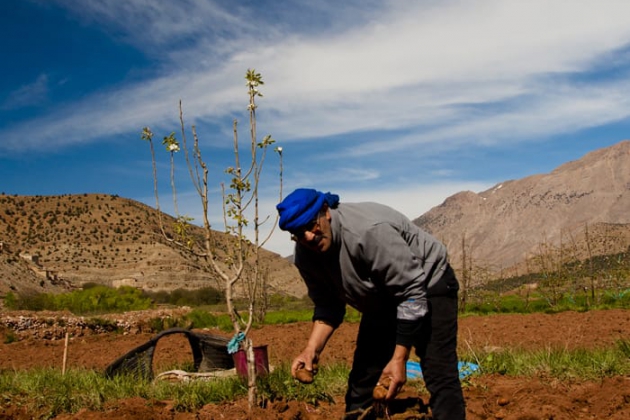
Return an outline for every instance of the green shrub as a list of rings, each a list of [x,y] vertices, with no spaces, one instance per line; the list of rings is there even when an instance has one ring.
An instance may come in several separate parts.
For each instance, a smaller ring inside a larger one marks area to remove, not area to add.
[[[601,303],[605,305],[618,306],[625,308],[630,307],[630,289],[626,290],[620,291],[615,291],[611,290],[605,292],[601,299]]]
[[[9,309],[13,309],[11,310],[17,309],[17,298],[13,292],[9,292],[5,295],[4,300],[4,306]]]
[[[141,291],[130,287],[123,287],[116,289],[100,285],[86,289],[63,294],[32,294],[20,296],[13,301],[11,309],[38,311],[44,310],[57,311],[67,310],[75,314],[83,314],[117,312],[151,309],[153,305],[151,300],[143,296]]]
[[[5,336],[3,342],[4,344],[8,344],[19,341],[19,337],[18,336],[15,332],[11,331],[7,331],[5,334]]]
[[[170,292],[164,291],[155,291],[157,292],[147,291],[143,292],[143,294],[157,304],[167,304],[179,306],[186,306],[195,307],[209,305],[214,305],[220,303],[225,302],[225,297],[224,293],[212,287],[205,287],[198,289],[191,290],[185,289],[176,289]]]
[[[219,320],[217,316],[209,312],[197,309],[193,309],[192,311],[185,315],[185,319],[190,322],[192,328],[208,328],[215,327],[219,326]]]

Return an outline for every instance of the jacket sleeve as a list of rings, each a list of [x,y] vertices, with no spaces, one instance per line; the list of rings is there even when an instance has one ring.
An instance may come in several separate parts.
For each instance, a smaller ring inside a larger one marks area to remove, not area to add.
[[[315,305],[312,320],[314,321],[321,320],[336,328],[343,322],[346,310],[345,302],[340,299],[327,280],[319,277],[317,270],[310,270],[306,267],[297,266],[307,287],[309,297]]]

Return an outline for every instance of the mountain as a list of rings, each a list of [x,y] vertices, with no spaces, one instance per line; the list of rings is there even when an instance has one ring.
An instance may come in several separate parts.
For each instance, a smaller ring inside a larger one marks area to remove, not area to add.
[[[102,194],[89,194],[50,196],[22,196],[1,194],[0,199],[0,295],[12,290],[20,292],[38,291],[57,292],[79,287],[85,283],[92,282],[113,286],[128,285],[151,290],[193,289],[208,286],[218,287],[219,279],[203,259],[183,250],[164,238],[159,227],[158,214],[155,209],[133,200]],[[281,256],[261,249],[262,262],[269,270],[269,292],[301,297],[307,292],[295,267]],[[225,249],[230,239],[225,233],[215,232],[218,250]],[[164,214],[164,226],[170,231],[175,220]],[[192,227],[192,236],[203,238],[203,229]]]
[[[482,193],[466,191],[456,194],[413,221],[447,245],[453,266],[461,270],[464,249],[468,266],[483,267],[488,273],[523,274],[525,270],[537,271],[527,260],[551,249],[582,259],[592,255],[606,255],[628,250],[630,242],[630,140],[589,153],[579,160],[566,163],[551,172],[503,182]],[[0,295],[12,290],[19,292],[57,292],[79,287],[85,283],[92,282],[115,286],[124,284],[151,290],[193,289],[210,285],[216,287],[220,281],[201,257],[197,257],[167,241],[160,232],[157,210],[133,200],[102,194],[89,194],[50,196],[12,196],[2,193],[0,197]],[[262,249],[262,259],[269,272],[269,292],[303,297],[307,290],[290,259]],[[215,232],[219,249],[225,249],[230,239],[224,233]],[[203,237],[203,229],[193,226],[192,236]],[[165,226],[172,228],[174,219],[164,214]]]
[[[524,273],[527,259],[551,249],[564,249],[580,258],[595,255],[610,254],[628,249],[630,241],[630,141],[623,141],[615,145],[589,153],[579,160],[566,163],[547,174],[538,174],[521,179],[502,182],[481,193],[466,191],[450,196],[441,204],[414,220],[416,224],[440,239],[447,245],[453,266],[461,268],[464,253],[467,263],[488,268],[490,272]]]

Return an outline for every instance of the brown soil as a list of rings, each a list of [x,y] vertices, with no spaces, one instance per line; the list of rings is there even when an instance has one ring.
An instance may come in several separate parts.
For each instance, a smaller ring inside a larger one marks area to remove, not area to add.
[[[478,375],[466,381],[464,390],[467,406],[468,419],[512,419],[516,420],[543,419],[630,419],[630,376],[620,376],[591,381],[572,380],[560,381],[545,377],[510,377],[495,375]],[[473,316],[460,319],[460,346],[462,350],[482,350],[506,348],[540,349],[563,348],[569,349],[613,347],[618,340],[630,338],[630,310],[610,310],[582,313],[570,312],[555,314]],[[84,411],[77,413],[58,416],[57,419],[259,419],[308,419],[313,420],[341,418],[343,411],[343,396],[338,396],[334,404],[323,403],[317,406],[295,401],[274,401],[249,413],[246,400],[220,404],[208,404],[195,413],[178,413],[169,401],[150,401],[140,398],[125,399],[109,403],[103,412]],[[67,361],[67,368],[81,367],[101,370],[121,355],[150,339],[154,334],[117,335],[111,334],[97,334],[70,339]],[[28,338],[11,344],[0,344],[0,369],[26,369],[43,366],[62,367],[64,340],[47,340]],[[289,362],[300,351],[310,332],[310,323],[297,323],[288,325],[268,326],[253,331],[252,337],[256,345],[268,344],[269,360],[272,365]],[[183,336],[167,336],[159,342],[154,361],[155,373],[171,368],[175,362],[192,360],[188,343]],[[329,343],[320,364],[341,361],[350,363],[358,324],[342,324]],[[0,419],[25,419],[34,416],[18,407],[2,407],[0,411]],[[407,390],[400,398],[428,402],[428,395],[413,395]]]

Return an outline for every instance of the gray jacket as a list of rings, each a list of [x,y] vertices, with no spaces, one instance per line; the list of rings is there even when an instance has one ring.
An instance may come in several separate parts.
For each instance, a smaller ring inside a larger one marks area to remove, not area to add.
[[[321,318],[337,326],[343,319],[346,303],[364,313],[373,313],[396,308],[398,319],[415,320],[424,316],[428,310],[427,295],[447,294],[458,290],[458,283],[448,263],[446,247],[434,237],[420,229],[401,213],[385,205],[367,203],[340,203],[336,209],[331,209],[332,246],[326,253],[315,252],[297,243],[295,250],[295,263],[307,286],[309,295],[315,305],[314,320]]]

